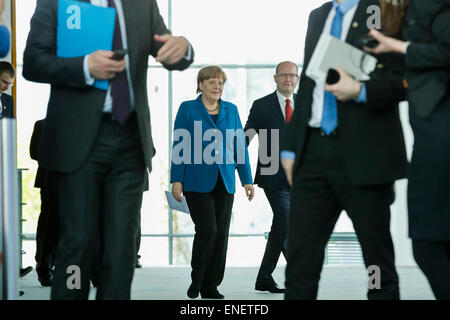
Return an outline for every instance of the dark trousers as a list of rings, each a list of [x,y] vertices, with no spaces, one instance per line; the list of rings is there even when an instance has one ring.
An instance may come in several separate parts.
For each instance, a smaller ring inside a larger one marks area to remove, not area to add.
[[[450,242],[436,242],[417,240],[413,240],[413,251],[414,257],[418,265],[427,278],[437,300],[450,300]]]
[[[56,196],[55,190],[52,190],[52,186],[51,177],[47,174],[45,186],[42,186],[40,191],[41,199],[41,211],[38,220],[36,235],[36,255],[35,253],[36,268],[39,275],[48,275],[49,269],[53,267],[54,254],[57,246],[59,232]]]
[[[289,215],[290,203],[289,191],[285,190],[273,189],[269,187],[264,187],[263,189],[265,193],[273,212],[273,217],[271,229],[269,233],[264,255],[260,266],[256,282],[273,281],[272,273],[275,269],[281,253],[283,253],[286,259],[287,253],[288,216]]]
[[[141,256],[142,255],[139,255],[140,246],[141,242],[141,214],[139,214],[138,231],[137,229],[136,238],[136,258],[135,262],[136,264],[138,263]]]
[[[398,276],[395,269],[393,244],[390,233],[390,205],[392,201],[392,184],[363,187],[354,186],[348,179],[339,154],[338,141],[338,136],[321,136],[319,129],[309,129],[308,139],[305,146],[302,162],[294,179],[294,184],[291,193],[291,208],[289,225],[287,267],[286,271],[286,299],[316,299],[319,281],[324,259],[324,251],[331,234],[342,210],[346,211],[353,223],[354,228],[361,246],[366,267],[373,265],[379,266],[381,273],[381,289],[368,289],[368,299],[399,299]]]
[[[191,216],[195,226],[195,234],[193,244],[191,264],[192,269],[191,276],[193,285],[202,291],[207,291],[215,290],[221,283],[224,277],[229,231],[234,195],[227,192],[221,177],[219,176],[215,187],[210,193],[188,192],[184,192]]]
[[[89,281],[95,268],[98,266],[98,278],[97,299],[129,299],[136,255],[136,238],[145,177],[145,167],[136,116],[133,115],[123,127],[106,115],[102,118],[94,145],[85,163],[75,173],[56,173],[60,222],[60,239],[55,261],[55,271],[51,294],[51,299],[87,299],[89,292]],[[74,279],[80,275],[80,288],[73,288]],[[73,266],[81,271],[78,275]],[[98,255],[98,248],[102,249]]]

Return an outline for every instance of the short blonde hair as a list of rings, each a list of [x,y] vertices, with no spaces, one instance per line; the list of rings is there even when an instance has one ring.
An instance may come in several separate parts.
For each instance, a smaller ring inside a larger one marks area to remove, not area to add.
[[[224,83],[225,83],[227,79],[226,75],[222,69],[220,67],[216,66],[209,66],[202,68],[199,72],[197,78],[197,91],[195,92],[199,93],[201,92],[200,87],[200,83],[205,80],[207,80],[213,78],[222,78]]]

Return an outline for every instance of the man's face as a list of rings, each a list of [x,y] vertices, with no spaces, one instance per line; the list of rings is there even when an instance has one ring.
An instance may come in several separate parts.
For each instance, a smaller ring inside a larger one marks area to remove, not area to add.
[[[0,93],[3,93],[7,91],[13,83],[14,81],[14,77],[11,77],[9,73],[8,72],[4,72],[1,76],[0,74]]]
[[[273,77],[277,85],[277,90],[284,95],[288,96],[292,94],[296,87],[298,82],[298,71],[296,65],[290,62],[286,62],[281,64],[278,69],[277,74]]]

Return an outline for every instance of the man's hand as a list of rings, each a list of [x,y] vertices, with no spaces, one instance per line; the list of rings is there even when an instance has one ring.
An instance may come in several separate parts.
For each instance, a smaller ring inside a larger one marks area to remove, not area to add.
[[[249,201],[251,201],[254,197],[255,192],[254,187],[252,184],[247,184],[243,186],[245,190],[246,195]]]
[[[88,56],[88,64],[91,77],[101,80],[106,80],[111,79],[115,77],[116,73],[122,72],[125,68],[126,64],[124,59],[118,61],[111,59],[113,55],[112,51],[97,50]]]
[[[362,84],[353,78],[345,72],[343,68],[337,67],[336,70],[339,73],[340,77],[339,81],[335,84],[331,85],[325,85],[325,90],[330,92],[340,101],[346,101],[356,99],[358,98],[360,93]]]
[[[174,182],[172,186],[172,194],[175,199],[179,202],[183,201],[182,200],[182,192],[183,190],[182,183],[178,182]]]
[[[293,171],[295,160],[296,159],[285,159],[281,158],[281,164],[283,168],[289,184],[292,188],[293,182]]]
[[[173,36],[170,34],[165,34],[163,35],[155,35],[154,38],[156,41],[164,43],[157,53],[156,61],[167,65],[171,65],[176,63],[186,56],[188,48],[188,42],[186,38],[181,36]]]

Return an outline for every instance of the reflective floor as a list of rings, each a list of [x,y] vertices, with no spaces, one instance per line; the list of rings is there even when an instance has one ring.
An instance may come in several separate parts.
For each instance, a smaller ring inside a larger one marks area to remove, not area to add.
[[[139,300],[180,300],[189,299],[186,295],[186,291],[190,283],[190,266],[175,266],[173,267],[146,267],[136,270],[132,287],[132,299]],[[325,266],[323,270],[319,289],[318,300],[366,300],[367,278],[365,268],[357,266]],[[258,269],[257,267],[230,267],[226,269],[224,280],[219,288],[220,292],[225,295],[225,299],[234,300],[283,300],[283,294],[260,293],[254,290],[254,283]],[[417,267],[397,267],[400,279],[400,290],[401,298],[405,300],[429,300],[434,298],[425,277]],[[48,300],[50,295],[50,288],[41,287],[34,270],[29,274],[19,280],[19,286],[25,293],[19,300]],[[278,268],[273,275],[280,286],[284,286],[284,268]],[[91,288],[90,299],[95,299],[95,289]]]

